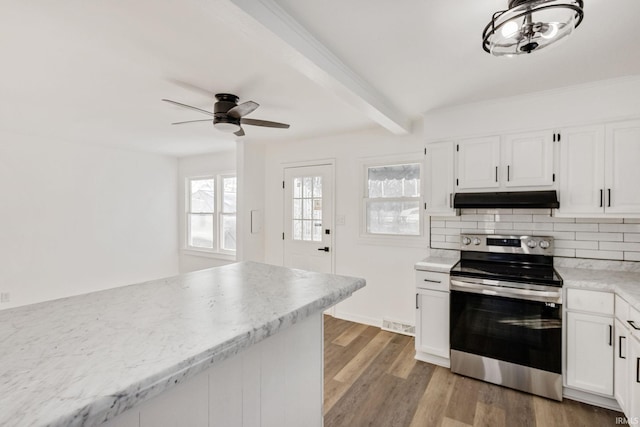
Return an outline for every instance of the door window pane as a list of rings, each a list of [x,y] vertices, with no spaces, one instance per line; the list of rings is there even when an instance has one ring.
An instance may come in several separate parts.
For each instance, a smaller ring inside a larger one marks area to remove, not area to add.
[[[292,220],[293,240],[314,241],[322,241],[322,176],[307,176],[293,178]]]

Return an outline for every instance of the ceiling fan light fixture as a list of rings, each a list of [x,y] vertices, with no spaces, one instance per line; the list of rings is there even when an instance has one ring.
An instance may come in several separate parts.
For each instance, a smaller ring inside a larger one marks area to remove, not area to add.
[[[511,56],[530,53],[547,47],[569,36],[580,24],[584,16],[583,0],[509,0],[509,9],[495,13],[483,32],[483,50],[496,56]]]
[[[241,126],[235,123],[229,122],[214,122],[214,127],[218,130],[227,133],[232,133],[236,132],[240,130]]]

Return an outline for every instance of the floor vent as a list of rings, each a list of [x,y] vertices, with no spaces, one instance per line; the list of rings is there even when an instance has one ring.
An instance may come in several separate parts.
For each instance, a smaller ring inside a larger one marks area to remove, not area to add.
[[[383,318],[383,321],[381,329],[393,332],[411,336],[415,336],[415,326],[411,325],[401,322]]]

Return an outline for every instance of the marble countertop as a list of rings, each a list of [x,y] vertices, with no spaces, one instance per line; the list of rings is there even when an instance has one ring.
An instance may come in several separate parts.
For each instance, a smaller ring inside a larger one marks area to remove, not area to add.
[[[614,292],[627,301],[633,307],[640,310],[640,272],[608,270],[598,270],[582,268],[555,267],[563,280],[563,286],[566,288],[580,288],[594,290]]]
[[[85,426],[98,424],[205,370],[212,364],[223,360],[312,314],[330,307],[366,285],[364,279],[309,272],[251,262],[242,262],[225,266],[93,293],[0,311],[0,426]]]
[[[413,267],[417,270],[428,271],[446,273],[448,274],[452,267],[458,262],[459,258],[454,257],[429,256],[418,262]]]

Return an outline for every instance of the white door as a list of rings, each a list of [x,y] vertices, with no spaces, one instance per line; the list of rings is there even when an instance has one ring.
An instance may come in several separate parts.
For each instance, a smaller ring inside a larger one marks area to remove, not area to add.
[[[500,137],[496,136],[477,138],[460,141],[458,151],[458,189],[494,188],[499,187],[499,183],[501,171],[499,171],[500,153]]]
[[[606,204],[605,212],[622,214],[640,212],[640,169],[639,165],[640,155],[640,121],[637,120],[606,125],[605,173]]]
[[[506,176],[505,187],[511,187],[534,186],[549,186],[553,185],[553,149],[552,132],[548,131],[536,132],[511,135],[507,135],[504,140],[503,167],[506,167]]]
[[[560,212],[564,214],[603,214],[604,207],[604,126],[586,126],[566,129],[561,131],[559,177],[560,191]]]
[[[333,273],[333,165],[317,165],[313,166],[293,167],[284,169],[284,266],[288,267],[327,273]]]

